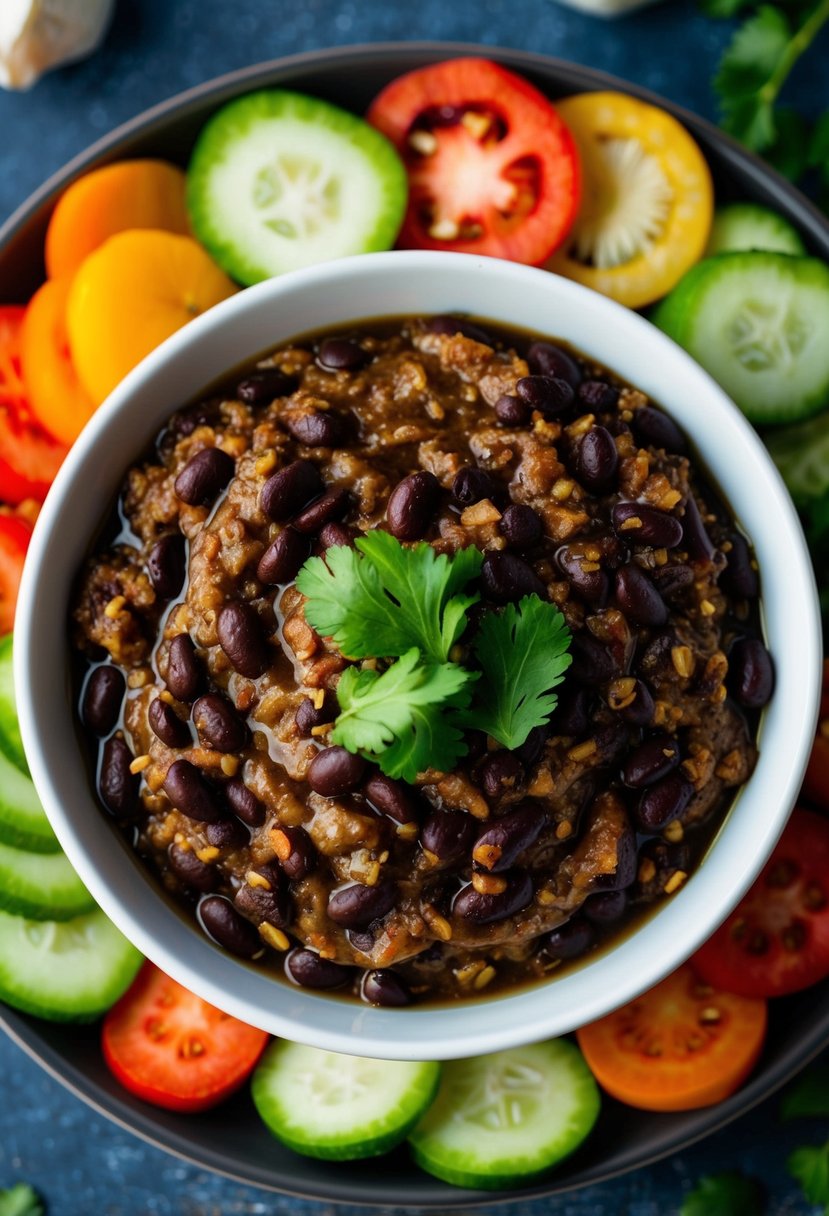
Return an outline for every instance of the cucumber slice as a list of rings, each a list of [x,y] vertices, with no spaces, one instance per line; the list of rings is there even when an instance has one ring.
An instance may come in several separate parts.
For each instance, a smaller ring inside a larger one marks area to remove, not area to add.
[[[43,855],[16,849],[0,844],[0,909],[36,920],[67,920],[92,910],[95,906],[94,901],[73,869],[67,858],[61,853]]]
[[[0,912],[0,999],[20,1010],[51,1021],[92,1021],[108,1010],[129,986],[142,962],[142,957],[99,909],[65,922],[37,921]]]
[[[60,851],[59,843],[38,798],[34,784],[0,751],[0,842],[13,848],[22,849],[37,853],[56,853]]]
[[[769,452],[778,468],[795,502],[800,506],[805,506],[814,500],[822,497],[829,489],[829,412],[824,412],[803,424],[774,432],[765,438]]]
[[[599,1089],[577,1047],[565,1040],[556,1040],[445,1064],[437,1099],[409,1138],[415,1160],[424,1170],[449,1183],[478,1189],[499,1189],[517,1185],[545,1171],[573,1152],[589,1134],[600,1111]]]
[[[210,119],[197,140],[188,171],[187,186],[188,209],[195,234],[227,274],[247,285],[294,269],[358,253],[389,249],[394,242],[405,212],[408,186],[405,168],[390,142],[360,118],[320,100],[286,90],[261,90],[228,103]]]
[[[0,641],[0,750],[12,760],[28,776],[28,769],[18,724],[14,691],[12,664],[12,654],[13,634],[6,634]]]
[[[800,421],[820,410],[829,400],[829,266],[819,260],[759,251],[722,253],[698,264],[680,283],[657,314],[656,321],[714,377],[754,424],[763,425]]]
[[[804,255],[806,250],[798,232],[790,223],[777,213],[760,205],[751,203],[736,203],[718,209],[715,214],[706,252],[706,256],[724,252],[747,250],[758,250],[773,251],[795,255]]]
[[[402,1141],[432,1101],[437,1090],[441,1067],[435,1063],[384,1061],[339,1054],[280,1040],[268,1046],[252,1078],[252,1097],[262,1119],[277,1138],[300,1154],[329,1160],[348,1160],[381,1155]]]

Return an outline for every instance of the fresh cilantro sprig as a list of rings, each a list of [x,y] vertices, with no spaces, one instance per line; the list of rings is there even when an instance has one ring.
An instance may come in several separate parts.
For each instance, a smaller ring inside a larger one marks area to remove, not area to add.
[[[558,698],[552,691],[562,680],[573,658],[567,651],[571,638],[562,613],[553,605],[531,594],[523,598],[518,606],[509,603],[500,615],[490,612],[484,616],[473,646],[474,653],[482,672],[482,677],[476,688],[473,706],[462,717],[465,725],[482,730],[509,749],[517,748],[525,741],[531,730],[543,723],[555,707]]]
[[[415,646],[427,660],[443,664],[466,627],[468,609],[480,598],[477,594],[461,594],[463,587],[479,574],[483,557],[475,547],[463,549],[450,556],[436,553],[432,546],[424,543],[406,548],[388,533],[377,529],[356,540],[356,550],[344,545],[328,549],[325,560],[315,557],[305,563],[295,583],[307,598],[306,619],[319,634],[331,637],[346,656],[353,658],[383,658],[403,656]]]
[[[807,1146],[796,1149],[790,1154],[787,1164],[789,1172],[799,1183],[806,1198],[810,1203],[823,1206],[825,1213],[829,1216],[829,1143],[819,1146]]]
[[[757,1182],[736,1171],[729,1171],[703,1177],[693,1191],[686,1195],[680,1210],[680,1216],[761,1216],[765,1209],[762,1189]]]
[[[376,759],[388,776],[414,782],[418,774],[431,767],[441,770],[450,769],[466,749],[461,732],[452,720],[452,712],[468,705],[475,675],[454,663],[424,663],[414,647],[382,673],[350,667],[343,674],[336,690],[341,709],[331,740],[349,750]]]
[[[10,1188],[0,1191],[0,1216],[44,1216],[44,1206],[36,1192],[28,1183],[18,1183]]]

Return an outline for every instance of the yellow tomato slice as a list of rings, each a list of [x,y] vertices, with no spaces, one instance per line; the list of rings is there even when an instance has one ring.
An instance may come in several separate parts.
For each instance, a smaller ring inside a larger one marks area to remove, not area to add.
[[[569,238],[547,263],[545,268],[577,281],[628,306],[643,307],[666,295],[704,252],[713,216],[713,188],[710,173],[702,152],[683,126],[667,112],[624,94],[609,91],[581,94],[556,102],[556,107],[575,140],[581,159],[583,179],[582,205]]]
[[[237,290],[232,281],[220,270],[201,247],[190,238],[161,231],[139,230],[122,232],[110,238],[84,261],[72,282],[67,309],[67,326],[72,360],[83,385],[95,404],[100,404],[135,365],[175,331]]]

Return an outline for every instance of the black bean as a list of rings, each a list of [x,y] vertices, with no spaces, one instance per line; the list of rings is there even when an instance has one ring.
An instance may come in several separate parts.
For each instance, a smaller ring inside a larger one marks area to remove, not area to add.
[[[579,387],[578,394],[580,400],[591,412],[608,411],[615,408],[619,399],[619,390],[605,381],[595,380],[584,381]]]
[[[516,750],[516,754],[525,766],[531,767],[539,760],[543,752],[546,741],[550,734],[549,726],[545,725],[534,727],[529,733],[524,743]]]
[[[637,679],[634,685],[633,700],[618,711],[619,715],[623,720],[631,725],[640,726],[648,726],[653,720],[655,708],[653,697],[644,682]]]
[[[421,471],[403,478],[393,490],[388,501],[386,514],[390,533],[400,540],[416,540],[421,539],[429,526],[440,501],[440,485],[433,473]]]
[[[622,775],[624,783],[631,788],[640,789],[652,785],[670,772],[680,764],[681,754],[677,741],[667,734],[660,732],[640,744],[629,756],[623,768]]]
[[[483,757],[487,749],[487,735],[482,731],[472,729],[465,731],[464,738],[467,749],[465,759],[468,764],[473,764]]]
[[[766,705],[770,699],[774,688],[774,670],[771,657],[767,649],[759,639],[751,638],[741,638],[734,643],[729,653],[728,685],[731,692],[740,705],[750,709],[759,709]]]
[[[499,397],[495,404],[494,411],[498,422],[507,427],[523,427],[529,422],[531,410],[527,404],[518,397],[506,394]]]
[[[245,745],[248,734],[246,726],[239,717],[232,703],[223,695],[216,693],[210,693],[198,698],[193,707],[192,716],[200,741],[204,746],[225,753],[240,751]]]
[[[219,944],[232,953],[244,958],[252,958],[261,953],[264,947],[255,927],[238,912],[227,897],[216,895],[208,895],[199,903],[198,916],[204,931]]]
[[[134,757],[122,738],[114,737],[108,740],[104,746],[99,781],[99,792],[104,803],[113,815],[126,820],[138,811],[138,798],[139,778],[129,770]]]
[[[442,863],[449,864],[468,854],[472,847],[478,831],[478,823],[471,815],[458,809],[448,808],[441,810],[433,810],[424,821],[420,834],[420,842],[423,849],[434,856]]]
[[[330,521],[321,528],[318,539],[322,549],[326,550],[333,547],[342,546],[354,547],[354,543],[359,534],[355,529],[337,521]]]
[[[679,642],[673,629],[665,629],[654,635],[639,655],[637,663],[637,671],[644,679],[655,680],[669,673],[672,680],[675,675],[672,658],[672,650]]]
[[[320,955],[306,948],[300,948],[290,951],[285,960],[285,971],[290,980],[302,987],[322,990],[340,987],[349,982],[353,973],[351,968],[327,959],[323,959]]]
[[[246,824],[251,827],[261,826],[265,822],[266,814],[265,807],[252,791],[245,785],[241,778],[232,778],[224,787],[225,797],[233,813]]]
[[[287,877],[293,881],[300,881],[313,871],[317,863],[317,854],[312,838],[304,828],[298,825],[285,825],[272,829],[271,836],[276,854]]]
[[[148,711],[148,722],[155,735],[169,748],[182,748],[188,746],[191,741],[191,733],[186,723],[182,721],[171,706],[158,696],[150,704]]]
[[[332,893],[329,898],[327,908],[329,918],[337,924],[346,928],[364,928],[374,920],[382,918],[393,908],[397,895],[396,885],[389,879],[381,879],[375,886],[368,886],[361,883],[353,883]]]
[[[606,767],[615,767],[625,754],[629,745],[630,734],[628,726],[617,719],[596,729],[593,737],[596,745],[596,751],[594,755],[594,763]]]
[[[309,539],[299,533],[292,527],[288,526],[283,529],[262,555],[257,566],[257,578],[266,585],[275,585],[291,582],[296,576],[300,568],[310,555],[311,543]]]
[[[268,666],[268,652],[260,618],[250,604],[240,601],[230,601],[220,609],[217,619],[217,633],[219,644],[236,671],[248,678],[254,679],[262,675]]]
[[[672,602],[680,597],[696,581],[693,571],[690,567],[678,564],[670,564],[655,569],[651,574],[652,581],[662,598]]]
[[[575,462],[575,471],[578,478],[588,489],[594,492],[608,491],[616,477],[618,466],[618,452],[613,437],[605,427],[596,424],[584,437],[579,446]]]
[[[336,371],[340,370],[355,371],[363,367],[370,358],[370,354],[361,347],[358,342],[345,338],[326,338],[320,345],[317,357],[318,366],[327,371]]]
[[[537,513],[529,505],[513,503],[504,510],[498,526],[501,534],[512,548],[525,551],[538,545],[544,534],[543,522]]]
[[[366,763],[361,756],[353,754],[340,746],[332,746],[319,751],[310,764],[306,777],[308,783],[313,791],[325,797],[333,798],[342,796],[356,789],[362,781],[366,767]]]
[[[627,893],[623,890],[619,890],[593,895],[584,902],[583,914],[590,923],[601,926],[617,922],[623,915],[627,909],[628,899]]]
[[[264,483],[260,495],[260,506],[264,513],[275,522],[284,522],[303,508],[322,493],[325,487],[318,468],[308,460],[296,460],[276,472]]]
[[[490,474],[486,470],[473,466],[465,466],[459,470],[453,481],[451,492],[453,500],[462,507],[466,507],[486,498],[492,499],[497,493],[497,486]]]
[[[283,419],[284,424],[291,435],[297,442],[311,448],[340,446],[344,439],[343,419],[329,411],[313,410],[301,415],[288,416]]]
[[[729,537],[731,547],[727,554],[727,564],[719,579],[720,586],[728,593],[736,598],[755,599],[759,594],[759,576],[754,566],[751,551],[745,538],[739,532],[732,532]]]
[[[275,367],[256,370],[239,383],[236,390],[237,397],[246,404],[257,406],[270,405],[274,400],[291,395],[296,385],[296,379],[288,376]]]
[[[537,805],[526,803],[515,808],[485,826],[479,835],[472,853],[473,861],[490,872],[496,873],[510,868],[522,852],[534,844],[545,825],[546,819],[543,809]]]
[[[219,876],[215,866],[200,860],[193,848],[185,848],[175,843],[169,847],[167,858],[169,867],[178,879],[188,887],[204,893],[209,893],[214,891],[219,881]]]
[[[657,548],[674,548],[681,542],[683,535],[682,524],[678,519],[666,512],[645,504],[625,501],[617,503],[612,510],[612,525],[618,536],[630,543],[648,545]]]
[[[154,544],[148,556],[147,567],[150,580],[157,594],[164,600],[173,599],[180,591],[184,581],[186,570],[186,545],[184,536],[179,532],[163,534]]]
[[[684,547],[692,560],[709,562],[714,557],[715,548],[707,532],[694,496],[690,494],[684,502],[684,510],[682,518],[683,538]]]
[[[562,693],[550,721],[550,730],[552,734],[573,737],[578,737],[585,734],[591,721],[591,696],[585,688],[573,687],[566,688]],[[585,635],[586,639],[593,640],[589,635]]]
[[[561,571],[565,574],[570,585],[577,594],[589,604],[599,606],[606,604],[609,594],[609,577],[603,569],[583,569],[585,565],[592,566],[598,563],[588,561],[583,552],[583,546],[570,547],[566,545],[560,547],[555,554],[555,561]]]
[[[176,479],[174,487],[176,495],[184,502],[193,506],[211,506],[218,495],[233,477],[235,466],[233,459],[226,453],[215,447],[201,450],[190,459]]]
[[[302,738],[310,737],[314,728],[332,721],[337,712],[328,698],[318,710],[310,698],[306,697],[300,703],[296,711],[295,720],[298,732]]]
[[[404,1007],[411,1003],[412,997],[408,987],[402,979],[391,970],[373,970],[365,973],[361,982],[360,993],[362,999],[367,1003],[385,1007]]]
[[[121,669],[111,665],[103,665],[94,669],[88,680],[84,691],[82,707],[82,716],[84,724],[98,736],[105,736],[114,729],[119,719],[126,687],[125,677]]]
[[[374,948],[376,940],[376,936],[371,927],[366,930],[347,930],[346,935],[349,945],[357,952],[370,956]]]
[[[448,315],[440,315],[432,318],[428,321],[426,327],[429,332],[446,335],[451,337],[458,334],[485,345],[492,345],[492,341],[483,329],[467,319]]]
[[[660,780],[660,781],[646,789],[640,798],[637,810],[637,821],[642,829],[648,831],[659,831],[683,813],[694,793],[694,786],[676,769]]]
[[[546,589],[544,584],[527,562],[511,553],[500,551],[491,551],[485,555],[481,572],[481,576],[486,595],[497,603],[504,604],[516,601],[527,595],[534,594],[546,599]]]
[[[571,646],[572,661],[570,675],[579,683],[593,688],[603,684],[619,673],[619,666],[614,656],[608,648],[585,630],[574,636]]]
[[[293,526],[298,532],[306,535],[318,532],[327,524],[333,521],[342,519],[352,509],[353,497],[347,489],[341,487],[329,489],[293,519]]]
[[[516,394],[530,409],[539,411],[547,418],[561,418],[571,409],[575,396],[573,388],[566,380],[543,375],[533,375],[519,379],[515,390]]]
[[[669,453],[682,454],[687,453],[687,443],[683,434],[674,421],[664,412],[653,407],[648,406],[634,410],[631,424],[631,428],[638,443],[643,447],[652,447]]]
[[[527,353],[527,361],[533,373],[566,381],[573,389],[577,389],[582,379],[582,372],[572,356],[559,347],[547,342],[537,341],[531,344]]]
[[[229,818],[212,823],[208,823],[205,828],[205,834],[209,844],[221,850],[235,851],[241,848],[247,848],[250,844],[250,833],[244,824],[235,818]]]
[[[276,862],[271,862],[257,868],[255,872],[268,886],[258,885],[253,886],[246,882],[239,888],[234,897],[235,907],[248,919],[257,924],[266,922],[280,929],[286,929],[293,921],[294,909],[287,878]]]
[[[198,427],[215,423],[217,408],[217,402],[202,402],[177,412],[170,421],[169,430],[175,437],[186,437],[192,434]]]
[[[174,637],[170,643],[168,653],[168,663],[166,681],[168,689],[177,700],[187,703],[192,702],[198,695],[205,682],[205,674],[198,660],[195,645],[189,634],[183,633]]]
[[[584,955],[595,943],[595,933],[590,923],[579,918],[575,918],[552,930],[542,941],[541,954],[552,960],[566,961]]]
[[[508,876],[506,889],[499,894],[484,894],[476,890],[471,884],[463,889],[455,898],[452,908],[453,914],[474,924],[481,925],[502,921],[522,910],[530,903],[533,897],[533,883],[528,873],[520,872]]]
[[[496,751],[487,756],[482,762],[478,771],[478,778],[488,799],[496,802],[514,791],[524,780],[524,767],[515,752],[505,751]]]
[[[652,582],[642,569],[633,562],[616,571],[614,588],[616,603],[629,621],[637,626],[659,626],[665,623],[668,617],[667,606]]]
[[[401,824],[418,821],[418,803],[413,789],[402,782],[393,779],[377,771],[369,778],[363,789],[364,796],[375,809]]]
[[[214,823],[225,817],[225,812],[221,806],[216,792],[208,783],[198,768],[188,761],[180,758],[169,767],[163,784],[163,788],[173,806],[182,813],[195,820],[206,823]]]

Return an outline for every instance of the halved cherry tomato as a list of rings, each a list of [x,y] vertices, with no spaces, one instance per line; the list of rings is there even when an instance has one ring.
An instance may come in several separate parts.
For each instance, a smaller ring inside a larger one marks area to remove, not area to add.
[[[572,131],[583,167],[583,202],[568,242],[548,262],[548,269],[582,283],[630,307],[638,308],[665,296],[704,252],[713,215],[713,189],[710,172],[700,148],[681,124],[663,110],[622,93],[607,91],[575,95],[556,103],[561,117]]]
[[[493,256],[539,265],[562,242],[574,219],[579,199],[579,164],[572,137],[551,103],[525,80],[488,60],[468,58],[447,61],[406,74],[389,84],[371,104],[367,119],[394,143],[406,163],[410,186],[409,204],[399,240],[401,247],[459,251]]]
[[[611,1014],[578,1030],[577,1038],[588,1065],[601,1086],[616,1099],[639,1109],[659,1111],[688,1110],[714,1104],[735,1092],[750,1073],[759,1056],[766,1033],[767,1003],[715,990],[701,981],[687,963],[645,994]]]
[[[757,881],[727,920],[696,954],[692,963],[707,982],[745,996],[766,997],[785,995],[808,987],[829,975],[829,821],[811,811],[796,807],[780,841]]]
[[[71,445],[96,408],[79,381],[70,356],[66,324],[67,302],[72,278],[48,280],[36,293],[26,311],[21,334],[21,348],[23,379],[33,413],[41,425],[62,444]]]
[[[164,161],[140,159],[115,163],[87,173],[69,186],[56,205],[46,233],[45,258],[49,278],[72,275],[88,254],[117,232],[129,229],[162,229],[183,234],[190,232],[185,195],[185,175],[181,169]]]
[[[104,1059],[116,1078],[131,1092],[154,1105],[177,1111],[201,1111],[216,1105],[238,1088],[252,1071],[270,1036],[225,1014],[179,985],[150,963],[145,963],[131,987],[108,1013],[101,1028]]]
[[[18,592],[26,553],[31,536],[32,530],[28,523],[15,514],[2,512],[0,516],[0,636],[12,631],[13,627]]]

